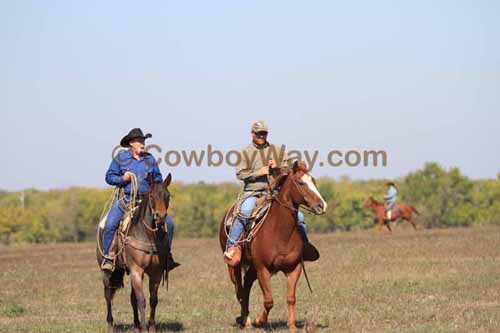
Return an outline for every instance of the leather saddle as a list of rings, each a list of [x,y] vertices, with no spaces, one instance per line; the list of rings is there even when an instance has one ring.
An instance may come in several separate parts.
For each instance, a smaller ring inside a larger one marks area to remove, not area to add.
[[[255,207],[253,210],[248,222],[242,235],[242,237],[246,237],[250,231],[254,229],[263,219],[267,214],[271,206],[272,201],[270,195],[263,195],[257,198]],[[226,218],[225,225],[227,232],[229,233],[231,227],[238,217],[241,204],[246,198],[242,198],[231,207]]]
[[[120,226],[115,233],[110,248],[109,255],[114,258],[113,265],[117,268],[123,270],[128,274],[129,272],[127,265],[127,260],[124,247],[128,246],[148,254],[163,254],[167,253],[168,243],[168,239],[166,229],[164,228],[161,236],[156,243],[142,241],[127,235],[128,226],[131,222],[131,220],[126,213],[120,222]],[[103,249],[103,239],[104,223],[100,223],[99,227],[98,240],[100,248]]]
[[[245,229],[240,238],[241,239],[246,238],[253,229],[260,224],[267,214],[271,206],[272,202],[272,197],[268,194],[259,197],[256,201],[256,205],[251,215],[249,223],[247,223]],[[310,243],[304,243],[303,254],[303,261],[317,261],[320,257],[320,253],[314,245]],[[238,216],[239,207],[244,199],[244,198],[234,204],[230,209],[228,215],[229,218],[226,218],[225,226],[228,234],[232,225]],[[246,246],[246,243],[242,245]]]

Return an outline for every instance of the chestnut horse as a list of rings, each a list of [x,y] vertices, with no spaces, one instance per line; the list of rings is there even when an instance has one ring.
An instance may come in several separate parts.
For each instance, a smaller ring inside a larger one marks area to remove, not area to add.
[[[271,287],[271,276],[281,270],[287,277],[288,328],[295,329],[295,323],[294,313],[296,298],[296,285],[301,273],[303,249],[304,245],[303,240],[298,230],[296,216],[299,205],[304,204],[317,215],[325,213],[327,205],[321,196],[315,184],[315,180],[309,175],[305,164],[295,162],[292,170],[276,177],[272,187],[280,188],[279,193],[273,197],[271,206],[267,216],[261,223],[260,228],[252,240],[243,246],[241,262],[234,268],[228,266],[229,274],[236,290],[236,295],[241,307],[241,316],[237,318],[237,323],[247,328],[251,327],[252,323],[249,317],[249,304],[250,292],[254,281],[258,279],[264,297],[263,312],[257,318],[255,324],[260,325],[267,324],[269,312],[273,306],[273,299]],[[220,226],[220,244],[223,251],[227,240],[225,221],[225,216]],[[242,280],[242,270],[246,271]]]
[[[163,183],[154,183],[151,177],[147,177],[151,188],[143,197],[130,223],[128,231],[123,236],[118,252],[123,252],[116,258],[123,263],[118,263],[111,275],[107,272],[103,274],[104,292],[107,305],[107,329],[109,333],[113,331],[112,300],[117,289],[123,286],[123,278],[126,270],[130,275],[132,288],[130,297],[133,311],[135,329],[139,332],[145,331],[155,332],[155,313],[158,300],[158,289],[164,275],[169,273],[165,271],[166,257],[168,250],[167,236],[163,228],[169,206],[170,194],[168,190],[172,177],[169,173]],[[146,303],[143,288],[144,272],[149,276],[150,306],[150,316],[147,326],[145,317]],[[98,247],[102,247],[102,230],[98,237],[97,259],[100,267],[103,258]]]
[[[375,218],[380,230],[382,230],[384,223],[390,232],[392,232],[389,222],[394,221],[401,219],[408,221],[412,225],[415,230],[417,229],[416,224],[413,218],[413,213],[419,214],[416,208],[408,204],[397,204],[393,207],[392,211],[391,220],[388,220],[386,214],[386,208],[384,204],[379,202],[372,197],[369,197],[365,203],[365,208],[370,208],[374,211],[376,216]]]

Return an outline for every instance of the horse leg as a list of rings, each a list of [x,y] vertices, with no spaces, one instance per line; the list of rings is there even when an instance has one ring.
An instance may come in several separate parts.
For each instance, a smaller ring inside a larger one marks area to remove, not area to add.
[[[107,307],[107,331],[108,333],[112,333],[113,331],[113,326],[112,305],[112,300],[114,296],[116,289],[114,288],[106,287],[105,286],[104,291]]]
[[[140,328],[140,323],[139,318],[137,305],[137,301],[134,290],[132,288],[130,297],[133,310],[134,321],[134,325],[136,332],[139,332]]]
[[[145,308],[146,304],[144,295],[143,290],[143,278],[144,274],[143,270],[131,270],[130,276],[131,278],[131,282],[132,288],[136,298],[137,306],[140,316],[140,332],[147,331],[147,328],[145,320]]]
[[[251,321],[249,317],[249,307],[250,293],[254,282],[257,278],[255,268],[251,267],[245,275],[241,303],[241,321],[246,328],[251,328],[252,326]]]
[[[149,327],[149,332],[154,333],[156,332],[155,325],[155,317],[156,307],[158,303],[158,289],[160,285],[162,276],[162,272],[157,272],[152,274],[149,278],[150,305],[150,317],[148,325]]]
[[[387,221],[386,224],[385,224],[390,233],[392,233],[392,230],[390,226],[390,221]]]
[[[239,265],[235,267],[233,267],[235,268],[228,266],[228,270],[232,283],[234,284],[236,297],[241,307],[242,305],[243,293],[242,283],[241,270],[241,266]],[[247,323],[243,322],[244,317],[240,316],[236,318],[236,322],[238,325],[245,326],[245,324]]]
[[[265,267],[260,269],[257,273],[258,281],[263,293],[264,303],[264,309],[260,316],[256,317],[256,325],[262,325],[267,324],[268,318],[269,313],[273,306],[273,301],[271,285],[271,273]]]
[[[409,223],[413,226],[414,230],[417,230],[417,227],[415,222],[411,216],[407,219]]]
[[[241,302],[242,298],[242,279],[241,266],[239,265],[236,267],[232,268],[228,266],[229,273],[232,281],[235,287],[235,291],[238,302],[242,303]]]
[[[383,229],[384,223],[384,218],[379,216],[378,219],[378,233],[381,233]]]
[[[295,321],[295,314],[296,292],[296,286],[300,276],[302,267],[302,263],[299,263],[292,272],[287,274],[287,294],[288,314],[288,318],[287,322],[289,330],[296,330]]]

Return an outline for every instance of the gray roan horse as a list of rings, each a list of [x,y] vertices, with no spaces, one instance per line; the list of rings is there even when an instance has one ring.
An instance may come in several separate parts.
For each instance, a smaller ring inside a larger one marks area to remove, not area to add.
[[[130,297],[133,310],[135,329],[139,332],[146,331],[155,332],[155,312],[158,301],[157,292],[163,277],[168,278],[168,273],[165,269],[166,257],[168,250],[167,236],[164,230],[164,223],[169,205],[170,195],[168,188],[172,178],[170,173],[163,183],[153,183],[152,178],[148,176],[148,181],[151,189],[142,197],[138,208],[136,209],[128,228],[125,232],[119,232],[113,243],[112,248],[116,254],[117,262],[113,273],[104,273],[103,280],[105,297],[107,305],[107,332],[113,332],[112,300],[117,289],[123,287],[123,280],[125,272],[130,273],[132,291]],[[150,315],[148,325],[145,318],[146,304],[143,288],[144,272],[149,276],[150,306]],[[98,243],[97,257],[99,266],[103,259],[99,250],[102,246],[102,230],[98,236]]]

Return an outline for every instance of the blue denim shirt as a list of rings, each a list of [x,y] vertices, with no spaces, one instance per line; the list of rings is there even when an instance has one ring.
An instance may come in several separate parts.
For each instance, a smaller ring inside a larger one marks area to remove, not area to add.
[[[149,189],[149,185],[146,179],[147,175],[151,172],[154,182],[162,182],[162,176],[157,163],[153,156],[148,153],[136,160],[132,155],[131,151],[127,150],[119,153],[112,161],[106,173],[105,180],[110,185],[124,188],[125,194],[129,195],[131,190],[131,184],[123,179],[123,176],[127,171],[135,174],[138,180],[139,185],[138,190],[139,193],[146,193]]]
[[[396,188],[394,186],[390,186],[388,190],[386,197],[385,195],[385,200],[389,203],[394,203],[396,200],[398,192]]]

